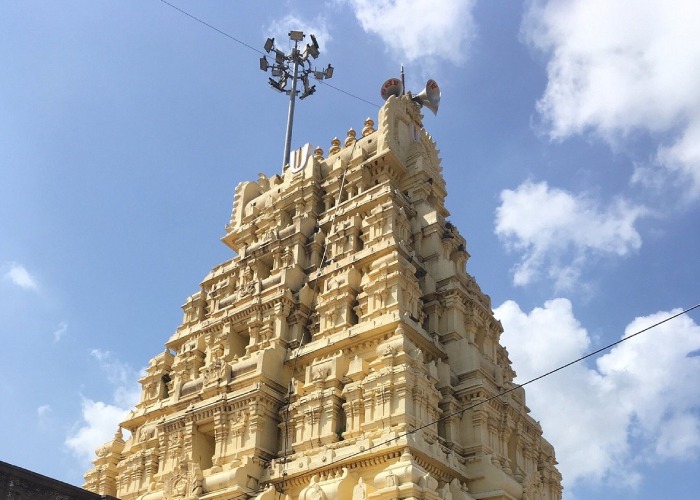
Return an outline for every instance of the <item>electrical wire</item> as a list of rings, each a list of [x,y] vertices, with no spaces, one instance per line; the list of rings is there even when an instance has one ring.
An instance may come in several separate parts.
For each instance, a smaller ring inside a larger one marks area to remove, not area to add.
[[[353,454],[343,457],[342,460],[346,460],[405,437],[412,435],[419,431],[472,409],[547,377],[609,349],[676,318],[686,314],[700,307],[700,303],[651,325],[617,341],[609,344],[547,372],[485,399],[443,416],[436,420],[427,423],[384,442],[370,446]],[[165,0],[159,0],[164,4],[241,45],[257,53],[267,57],[264,52],[221,30],[199,18]],[[324,85],[355,99],[379,108],[381,106],[323,81],[318,81]],[[270,485],[282,485],[287,480],[283,477],[281,481],[267,483],[267,487],[242,493],[234,499],[263,492]],[[303,345],[303,334],[294,361],[295,366]],[[327,248],[324,244],[324,250],[319,270],[320,271],[323,265]],[[339,461],[332,461],[322,468],[327,468]],[[317,290],[318,276],[314,288],[314,297]],[[320,468],[304,472],[308,474]],[[342,196],[342,183],[339,198]],[[344,182],[346,170],[343,175]]]
[[[353,457],[360,455],[384,445],[389,445],[393,441],[397,441],[402,438],[413,434],[423,429],[455,416],[460,415],[467,411],[489,402],[525,386],[533,383],[589,358],[640,335],[678,317],[685,315],[694,310],[700,308],[700,302],[666,318],[642,329],[628,336],[607,345],[547,372],[499,393],[453,412],[445,415],[438,419],[427,423],[412,430],[378,444],[374,444],[361,451],[348,455],[317,468],[304,471],[305,475],[312,474],[322,469],[325,469],[335,464]],[[272,484],[274,486],[284,484],[286,478],[279,481],[266,483],[266,488],[261,488],[252,494],[259,494]],[[238,500],[249,493],[242,493],[242,495],[236,497],[232,500]]]
[[[166,0],[159,0],[163,3],[196,21],[209,28],[246,47],[260,54],[265,55],[265,53],[260,50],[225,32],[217,28],[203,20],[174,5]]]
[[[328,83],[323,80],[318,80],[318,82],[331,88],[337,91],[345,94],[351,97],[371,105],[381,109],[381,105],[375,103],[362,98]]]
[[[293,387],[291,379],[286,397],[286,408],[284,418],[285,435],[284,438],[284,453],[285,460],[282,473],[283,479],[281,483],[276,483],[283,485],[287,472],[287,443],[289,434],[288,430],[289,424],[289,406],[293,389]],[[338,208],[341,202],[345,180],[350,161],[348,161],[345,166],[342,176],[338,195],[338,199],[335,204],[333,216],[330,222],[330,226],[329,233],[333,227],[338,214]],[[318,284],[321,278],[320,273],[324,266],[328,247],[327,240],[324,240],[324,245],[318,269],[316,272],[316,278],[312,295],[311,304],[315,299],[318,292]],[[298,359],[304,346],[304,334],[302,329],[298,341],[299,345],[292,364],[292,378],[296,367]],[[354,141],[350,156],[351,159],[358,141]]]
[[[615,342],[609,344],[525,382],[515,385],[511,388],[496,394],[490,397],[443,416],[436,420],[429,422],[381,443],[375,444],[355,453],[348,455],[317,468],[305,471],[306,475],[311,474],[321,469],[327,468],[335,464],[353,457],[360,455],[384,445],[388,445],[392,442],[411,435],[423,429],[431,426],[448,419],[496,399],[525,386],[533,383],[598,354],[676,318],[686,314],[700,307],[700,303],[698,303],[636,332]],[[267,483],[272,485],[283,484],[284,480],[280,481]]]
[[[166,0],[159,0],[164,4],[170,7],[197,22],[205,26],[241,45],[257,53],[262,55],[267,59],[268,56],[264,52],[218,28],[169,2]],[[374,103],[326,82],[322,80],[318,80],[318,82],[346,95],[353,98],[380,109],[381,105]]]

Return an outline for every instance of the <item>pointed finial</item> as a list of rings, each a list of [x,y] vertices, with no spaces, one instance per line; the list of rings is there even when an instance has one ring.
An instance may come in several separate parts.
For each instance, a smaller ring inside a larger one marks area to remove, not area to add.
[[[356,140],[356,133],[353,128],[350,128],[347,133],[347,137],[344,143],[345,147],[351,146]]]
[[[318,147],[314,150],[314,157],[319,160],[323,159],[323,150],[320,146],[316,146]]]
[[[364,137],[374,132],[375,132],[374,125],[374,121],[370,118],[369,117],[365,120],[364,125],[365,125],[363,129],[362,130],[362,137]]]
[[[335,136],[331,142],[331,147],[329,150],[329,155],[332,155],[340,151],[340,140],[336,137]]]

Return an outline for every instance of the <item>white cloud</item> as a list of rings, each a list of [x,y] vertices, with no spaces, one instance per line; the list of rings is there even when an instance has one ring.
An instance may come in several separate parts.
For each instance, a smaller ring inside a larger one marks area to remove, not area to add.
[[[39,428],[43,431],[52,430],[54,426],[52,424],[52,416],[53,410],[50,405],[46,404],[39,406],[36,411],[37,415],[37,421]]]
[[[140,396],[140,386],[138,382],[138,372],[125,363],[117,359],[113,353],[98,349],[92,349],[89,354],[99,363],[100,368],[106,375],[109,382],[114,386],[114,390],[111,402],[96,401],[83,397],[81,409],[81,419],[66,438],[65,445],[78,457],[84,461],[83,465],[87,468],[95,456],[95,450],[112,438],[120,423],[125,417],[128,411],[138,403]]]
[[[500,195],[501,205],[496,209],[495,232],[510,249],[523,254],[520,263],[515,267],[514,284],[524,285],[540,277],[544,273],[555,282],[558,289],[569,289],[577,282],[583,267],[590,258],[603,255],[624,256],[641,246],[641,238],[635,227],[638,218],[648,213],[646,209],[621,199],[616,200],[608,207],[600,207],[596,201],[584,194],[575,195],[557,188],[550,188],[546,182],[526,181],[514,190],[503,190]]]
[[[63,338],[67,331],[68,327],[67,323],[63,322],[61,322],[58,326],[58,327],[53,333],[54,343],[58,342]]]
[[[95,458],[95,450],[111,439],[118,427],[119,422],[123,420],[128,410],[124,408],[98,401],[93,401],[85,398],[82,403],[82,425],[64,441],[66,446],[83,461],[87,464]]]
[[[629,0],[611,2],[603,0],[548,0],[531,3],[522,26],[523,36],[530,44],[548,55],[548,84],[537,106],[554,140],[592,131],[613,145],[623,142],[630,133],[640,131],[650,133],[658,149],[656,162],[685,180],[690,195],[700,197],[700,92],[700,39],[697,35],[697,21],[700,17],[700,3],[694,0],[678,0],[671,5],[662,0],[640,2]]]
[[[37,408],[37,415],[39,418],[43,418],[50,414],[52,410],[50,406],[51,405],[42,405]]]
[[[36,280],[25,267],[18,263],[14,262],[6,263],[7,270],[4,273],[4,277],[9,280],[14,284],[24,289],[31,290],[38,290],[38,285]]]
[[[698,384],[681,382],[700,380],[700,358],[689,356],[693,351],[700,349],[700,328],[687,315],[663,324],[629,342],[617,346],[598,360],[598,369],[616,386],[629,388],[620,394],[620,404],[634,411],[640,428],[648,435],[661,435],[654,449],[663,456],[686,456],[700,452],[700,421],[696,411],[700,405],[700,388]],[[625,330],[625,337],[681,311],[675,310],[668,312],[660,312],[646,317],[636,318]],[[644,411],[635,411],[640,407]]]
[[[700,361],[688,355],[700,347],[700,327],[686,315],[657,327],[615,347],[597,360],[595,368],[579,363],[525,387],[527,400],[535,418],[541,420],[546,437],[554,444],[566,488],[570,488],[582,479],[635,487],[643,480],[639,466],[671,459],[695,458],[700,450],[700,390],[696,384],[682,383],[700,379]],[[592,351],[589,333],[574,317],[571,304],[567,299],[554,299],[526,314],[515,302],[508,301],[494,311],[504,326],[503,343],[507,348],[518,376],[516,381],[522,383]],[[677,312],[658,312],[632,321],[624,331],[627,336]]]
[[[325,16],[319,15],[310,21],[291,14],[279,19],[272,21],[269,26],[265,28],[265,37],[270,36],[275,38],[275,46],[279,49],[287,53],[289,48],[293,47],[293,42],[289,41],[288,33],[293,30],[297,31],[301,31],[306,35],[302,43],[302,47],[311,42],[310,35],[313,34],[319,43],[321,54],[327,51],[328,45],[333,39],[328,28]]]
[[[682,173],[681,178],[690,179],[689,188],[687,193],[690,198],[695,198],[700,197],[700,115],[696,121],[694,121],[687,126],[679,138],[671,146],[660,146],[657,157],[658,161],[670,171]]]
[[[99,349],[92,349],[89,354],[96,360],[97,360],[102,371],[107,375],[109,382],[115,385],[124,385],[134,381],[137,376],[137,372],[129,365],[117,359],[112,352]]]
[[[428,62],[437,58],[457,62],[463,61],[469,44],[474,37],[476,30],[473,17],[474,0],[446,0],[438,2],[428,2],[421,0],[350,0],[349,3],[358,21],[365,32],[378,35],[394,54],[411,62],[415,61]]]

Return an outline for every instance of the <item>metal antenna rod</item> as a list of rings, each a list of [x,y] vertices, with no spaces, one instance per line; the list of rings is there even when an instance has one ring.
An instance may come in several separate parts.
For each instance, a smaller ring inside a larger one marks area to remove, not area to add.
[[[406,89],[405,82],[404,67],[402,63],[401,68],[401,77],[402,91],[401,95],[403,95],[405,92],[405,87]]]
[[[309,57],[317,58],[319,54],[319,46],[314,35],[310,35],[312,42],[302,50],[299,49],[299,42],[303,41],[305,34],[300,31],[289,31],[289,37],[294,43],[294,47],[289,55],[274,47],[274,38],[268,38],[264,46],[267,53],[275,56],[272,64],[268,63],[267,56],[260,57],[260,69],[264,71],[270,69],[272,77],[268,79],[270,84],[277,91],[286,93],[290,98],[283,159],[283,169],[289,164],[290,158],[293,123],[298,80],[303,83],[303,93],[298,97],[303,100],[314,93],[316,89],[315,85],[309,85],[309,74],[318,80],[328,79],[332,77],[334,69],[330,64],[323,70],[312,69]],[[291,79],[291,89],[287,90],[287,83]]]

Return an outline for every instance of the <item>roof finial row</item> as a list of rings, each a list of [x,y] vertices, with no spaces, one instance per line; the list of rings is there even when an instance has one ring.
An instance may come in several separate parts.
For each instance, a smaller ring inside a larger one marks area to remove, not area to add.
[[[374,128],[374,121],[368,117],[364,122],[364,126],[361,132],[362,137],[366,137],[376,131]],[[332,139],[330,148],[327,155],[331,156],[337,153],[341,150],[341,141],[337,136]],[[347,131],[347,136],[344,142],[344,146],[348,147],[354,144],[357,139],[357,133],[352,127]],[[314,152],[314,157],[318,159],[323,159],[323,149],[318,145]]]

